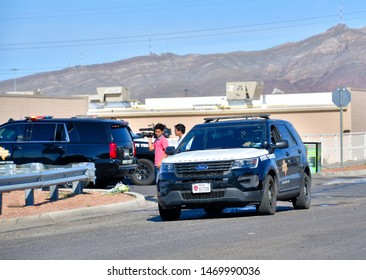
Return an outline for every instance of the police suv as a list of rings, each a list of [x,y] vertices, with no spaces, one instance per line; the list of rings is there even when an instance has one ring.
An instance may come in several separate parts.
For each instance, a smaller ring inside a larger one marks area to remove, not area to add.
[[[0,125],[0,162],[10,161],[16,164],[22,164],[36,162],[52,165],[65,165],[70,163],[85,162],[93,162],[96,168],[97,186],[104,187],[116,178],[121,179],[132,175],[137,167],[137,162],[136,153],[130,129],[127,122],[115,120],[106,120],[91,118],[53,118],[50,116],[35,116],[20,120],[11,120],[4,124]]]
[[[174,220],[179,219],[182,209],[203,208],[208,214],[216,214],[228,207],[242,207],[248,205],[255,205],[258,213],[264,215],[273,215],[276,211],[276,204],[278,200],[285,201],[291,201],[295,209],[309,209],[311,199],[311,175],[304,144],[292,124],[284,120],[269,119],[269,115],[250,115],[252,116],[206,118],[204,123],[194,126],[185,137],[177,148],[168,147],[167,151],[169,155],[163,162],[157,179],[157,191],[159,212],[162,220]]]

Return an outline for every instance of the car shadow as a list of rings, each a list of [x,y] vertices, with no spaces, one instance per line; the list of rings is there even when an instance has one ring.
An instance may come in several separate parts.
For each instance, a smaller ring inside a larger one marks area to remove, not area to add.
[[[222,213],[216,214],[210,214],[206,213],[203,209],[192,209],[182,210],[181,215],[178,221],[191,220],[219,219],[240,218],[240,217],[244,218],[246,217],[261,216],[257,212],[255,206],[246,206],[248,207],[232,208],[227,208],[222,211]],[[289,211],[293,210],[293,207],[289,206],[277,206],[276,211],[277,213]],[[151,222],[164,222],[159,215],[157,216],[151,217],[147,220]]]

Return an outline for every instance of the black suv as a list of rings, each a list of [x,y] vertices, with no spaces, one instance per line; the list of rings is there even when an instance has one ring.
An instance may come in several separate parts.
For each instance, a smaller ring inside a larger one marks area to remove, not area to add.
[[[248,205],[255,205],[259,214],[273,215],[276,211],[277,200],[286,201],[291,201],[295,209],[306,209],[310,207],[311,195],[311,176],[305,147],[293,125],[284,120],[269,119],[269,115],[255,115],[253,116],[206,118],[205,123],[194,126],[176,149],[168,147],[167,151],[169,155],[163,162],[158,177],[157,187],[159,211],[162,220],[172,220],[179,219],[182,208],[203,208],[208,213],[220,213],[225,207],[240,207]]]
[[[22,164],[36,162],[53,165],[65,165],[70,163],[83,162],[91,162],[95,163],[96,168],[97,186],[105,186],[113,179],[117,177],[123,177],[132,175],[137,166],[137,160],[135,157],[135,149],[128,123],[124,121],[95,119],[96,118],[68,118],[58,119],[50,117],[29,117],[24,120],[10,121],[0,126],[0,146],[1,154],[0,161],[11,161],[17,164]]]

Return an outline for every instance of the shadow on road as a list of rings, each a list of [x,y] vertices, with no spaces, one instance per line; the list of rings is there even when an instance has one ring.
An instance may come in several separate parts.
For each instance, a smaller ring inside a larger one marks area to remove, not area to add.
[[[192,209],[182,210],[181,215],[179,221],[189,220],[212,219],[219,219],[226,218],[224,219],[232,218],[249,217],[258,216],[255,206],[247,206],[249,207],[235,208],[228,208],[224,209],[222,213],[218,214],[208,214],[202,209]],[[282,212],[289,211],[293,210],[293,207],[287,206],[277,206],[276,211],[277,213]],[[163,222],[159,215],[146,220],[153,222]]]

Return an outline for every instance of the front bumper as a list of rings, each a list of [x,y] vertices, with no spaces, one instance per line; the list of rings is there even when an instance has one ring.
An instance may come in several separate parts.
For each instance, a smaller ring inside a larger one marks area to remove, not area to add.
[[[209,206],[226,207],[238,207],[250,204],[258,204],[262,198],[262,191],[260,187],[259,179],[257,175],[247,175],[243,176],[237,177],[231,179],[227,178],[220,180],[205,180],[205,182],[209,182],[211,186],[211,192],[207,193],[192,193],[192,182],[169,181],[159,180],[157,186],[159,204],[164,208],[172,208],[176,207],[187,208],[201,208]]]

